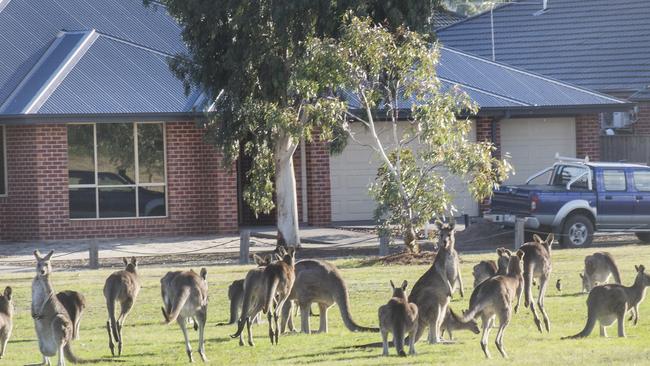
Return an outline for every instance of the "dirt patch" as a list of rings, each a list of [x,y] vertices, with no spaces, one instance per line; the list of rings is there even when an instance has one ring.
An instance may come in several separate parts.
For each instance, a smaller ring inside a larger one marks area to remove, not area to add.
[[[384,265],[430,265],[434,260],[437,253],[433,251],[422,251],[416,254],[408,252],[395,253],[384,257],[374,258],[363,261],[361,265],[375,265],[379,264]]]
[[[500,225],[481,219],[472,224],[464,230],[456,233],[456,248],[458,251],[473,250],[488,250],[503,246],[509,247],[514,245],[514,230],[511,228],[504,228]]]

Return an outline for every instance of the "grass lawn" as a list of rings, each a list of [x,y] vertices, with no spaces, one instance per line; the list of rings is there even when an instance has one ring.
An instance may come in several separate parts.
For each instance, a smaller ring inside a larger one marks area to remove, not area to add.
[[[240,347],[237,340],[230,338],[235,326],[215,326],[228,318],[227,286],[232,281],[243,277],[250,266],[217,266],[208,268],[210,295],[209,317],[207,329],[207,355],[212,364],[361,364],[365,365],[430,363],[443,364],[510,363],[519,365],[614,364],[650,364],[650,303],[642,304],[639,326],[626,325],[627,338],[617,339],[615,326],[609,329],[610,339],[599,338],[597,329],[591,337],[581,340],[560,340],[560,337],[575,334],[583,328],[586,317],[586,295],[580,293],[581,282],[578,273],[582,271],[584,256],[595,250],[557,250],[553,252],[554,268],[546,303],[552,326],[550,334],[540,334],[535,327],[531,312],[526,309],[515,315],[505,334],[504,343],[511,359],[503,361],[494,344],[496,329],[492,331],[489,345],[494,360],[485,360],[479,344],[480,336],[465,332],[455,333],[456,344],[430,345],[423,339],[416,347],[419,354],[415,357],[397,358],[393,347],[389,359],[381,357],[381,348],[354,347],[381,341],[378,333],[351,333],[344,328],[336,306],[330,311],[330,332],[326,334],[280,336],[279,346],[271,346],[267,336],[267,323],[254,327],[256,347]],[[114,359],[110,357],[105,323],[107,318],[102,289],[109,270],[70,272],[57,272],[55,259],[53,281],[56,290],[72,289],[82,292],[89,303],[81,323],[81,339],[73,342],[73,350],[80,358],[101,360],[96,364],[153,365],[186,364],[187,360],[180,330],[176,324],[168,326],[161,325],[159,278],[171,268],[141,266],[142,291],[123,331],[125,342],[123,357]],[[378,323],[377,308],[388,300],[391,293],[388,281],[408,279],[411,286],[425,270],[426,266],[359,266],[359,260],[337,260],[337,264],[348,282],[353,316],[360,325],[374,325]],[[19,365],[41,361],[30,311],[32,273],[0,276],[0,287],[10,285],[14,288],[16,310],[13,335],[2,363],[8,365]],[[650,267],[650,246],[631,245],[606,249],[614,255],[621,269],[624,284],[631,284],[634,277],[634,264],[643,264]],[[458,311],[466,308],[472,282],[471,269],[479,260],[496,257],[492,254],[462,255],[462,269],[467,299],[453,298],[451,306]],[[562,278],[564,289],[560,294],[555,288],[555,280]],[[192,346],[196,351],[198,335],[192,330]],[[312,318],[312,329],[319,327],[317,318]],[[195,359],[200,363],[199,355],[195,351]]]

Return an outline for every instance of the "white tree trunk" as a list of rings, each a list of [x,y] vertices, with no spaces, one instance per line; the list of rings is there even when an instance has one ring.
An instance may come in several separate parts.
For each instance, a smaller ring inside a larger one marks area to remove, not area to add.
[[[276,196],[277,228],[279,233],[287,245],[292,246],[300,246],[298,211],[297,208],[297,202],[296,183],[292,157],[298,144],[289,136],[285,134],[281,134],[276,142],[275,159],[275,182]]]

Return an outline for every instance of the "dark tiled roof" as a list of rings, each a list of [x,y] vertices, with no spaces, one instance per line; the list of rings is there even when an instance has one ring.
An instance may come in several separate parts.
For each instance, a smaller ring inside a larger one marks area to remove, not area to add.
[[[445,27],[455,23],[465,18],[464,16],[455,12],[444,9],[438,9],[434,10],[433,17],[433,27],[438,28]]]
[[[539,13],[542,7],[542,0],[523,0],[495,7],[493,11],[496,60],[588,88],[606,92],[626,90],[635,91],[650,85],[650,3],[646,0],[548,0],[547,11]],[[438,30],[436,35],[446,45],[488,58],[492,57],[490,11]]]

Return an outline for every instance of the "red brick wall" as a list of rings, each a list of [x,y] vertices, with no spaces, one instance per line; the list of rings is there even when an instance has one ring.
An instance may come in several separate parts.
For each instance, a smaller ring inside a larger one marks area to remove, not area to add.
[[[638,106],[637,121],[632,125],[634,133],[638,135],[644,134],[645,135],[650,135],[650,101],[644,101],[637,104]]]
[[[591,114],[589,115],[580,115],[575,117],[576,139],[576,157],[583,158],[588,155],[591,161],[596,161],[600,160],[600,132],[601,130],[599,114]]]
[[[492,126],[493,118],[487,117],[479,117],[476,121],[476,140],[479,142],[485,141],[489,142],[493,142],[497,149],[493,155],[493,156],[497,157],[501,156],[500,126],[500,124],[498,121],[496,122],[494,141],[493,140]]]
[[[327,143],[320,140],[319,135],[315,134],[313,142],[308,144],[306,150],[308,209],[308,220],[310,225],[321,226],[325,226],[331,224],[331,196],[330,173],[330,160],[329,147]]]
[[[7,126],[8,197],[0,198],[0,240],[41,240],[176,235],[189,235],[232,232],[237,231],[237,196],[236,175],[234,169],[224,169],[217,151],[202,141],[203,132],[190,122],[166,123],[167,155],[168,218],[148,219],[69,220],[67,162],[67,134],[65,125]]]

